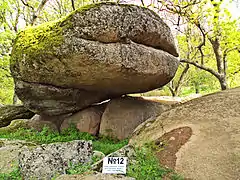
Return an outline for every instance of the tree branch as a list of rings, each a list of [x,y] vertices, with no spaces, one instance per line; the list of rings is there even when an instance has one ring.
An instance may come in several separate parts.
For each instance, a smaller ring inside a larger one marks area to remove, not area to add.
[[[222,75],[212,69],[207,67],[203,65],[197,64],[199,63],[189,61],[184,59],[181,59],[180,62],[185,63],[191,64],[192,65],[198,68],[206,71],[210,73],[216,77],[216,78],[221,79],[222,77]]]
[[[39,17],[40,13],[45,5],[48,1],[49,0],[42,0],[37,9],[36,12],[33,13],[32,22],[31,20],[31,25],[33,25],[38,17]]]
[[[181,74],[177,84],[175,88],[176,95],[177,95],[181,85],[183,81],[185,76],[187,73],[189,69],[189,64],[187,64]]]
[[[73,10],[75,10],[75,7],[74,0],[71,0],[71,2]]]
[[[22,5],[24,5],[30,8],[34,11],[34,7],[33,7],[23,0],[20,1],[24,4]]]

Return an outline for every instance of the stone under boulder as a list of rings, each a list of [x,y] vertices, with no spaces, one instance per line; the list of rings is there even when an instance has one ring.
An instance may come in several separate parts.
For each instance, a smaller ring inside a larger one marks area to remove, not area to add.
[[[46,23],[36,27],[31,27],[19,33],[14,44],[11,57],[11,70],[14,80],[17,94],[27,108],[40,115],[44,114],[51,116],[76,112],[95,103],[127,94],[144,92],[161,87],[168,83],[174,76],[178,66],[179,62],[177,58],[178,55],[170,29],[157,14],[150,10],[139,6],[110,3],[99,3],[85,6],[75,11],[68,16],[55,22]]]
[[[11,121],[11,122],[8,126],[0,128],[0,133],[6,134],[7,133],[11,133],[16,131],[20,129],[19,128],[29,129],[33,129],[39,131],[39,132],[43,130],[44,127],[48,127],[51,131],[57,131],[59,130],[55,124],[49,121],[34,121],[27,119],[18,119]]]
[[[142,129],[135,134],[130,141],[130,144],[140,145],[153,142],[155,145],[156,153],[161,163],[169,167],[176,168],[174,169],[186,178],[200,180],[212,179],[227,180],[239,179],[240,171],[240,109],[239,111],[240,103],[240,88],[236,88],[201,97],[179,105],[161,114],[155,121],[149,122],[147,126],[142,126]]]
[[[65,174],[67,169],[72,165],[82,164],[90,162],[92,154],[92,142],[86,141],[75,140],[70,142],[60,143],[54,143],[46,145],[41,145],[31,149],[27,148],[24,149],[20,152],[18,157],[19,161],[19,166],[21,174],[24,179],[50,179],[57,175]]]
[[[31,118],[34,114],[34,113],[28,110],[28,109],[21,105],[9,105],[5,106],[1,106],[0,109],[0,128],[3,127],[8,126],[11,122],[12,120],[19,119],[27,119]]]
[[[72,113],[68,113],[70,114],[67,114],[56,116],[39,115],[37,115],[37,114],[32,117],[30,121],[31,121],[31,124],[48,124],[51,126],[47,126],[50,127],[50,129],[55,126],[58,131],[60,131],[60,129],[61,125],[64,120],[65,119],[72,116]],[[50,125],[51,123],[52,125]]]
[[[85,110],[80,111],[65,119],[61,125],[61,126],[60,130],[63,131],[63,130],[68,128],[72,126],[71,125],[75,126],[80,132],[87,132],[93,135],[97,135],[99,131],[101,120],[102,115],[106,106],[106,104],[100,104],[102,105],[98,105],[84,109]]]
[[[166,104],[162,104],[157,102],[145,100],[143,98],[139,97],[133,97],[125,96],[127,97],[118,98],[111,100],[110,101],[107,106],[102,116],[102,117],[99,134],[101,135],[110,136],[121,140],[126,138],[130,136],[133,132],[135,128],[146,120],[152,117],[156,117],[168,109],[172,107],[171,106]]]

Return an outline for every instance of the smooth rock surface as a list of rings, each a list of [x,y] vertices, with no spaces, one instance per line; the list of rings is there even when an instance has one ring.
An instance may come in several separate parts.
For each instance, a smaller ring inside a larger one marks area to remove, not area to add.
[[[69,168],[70,164],[75,165],[81,163],[86,163],[91,160],[92,150],[92,142],[86,141],[75,140],[70,142],[60,143],[55,143],[46,145],[42,145],[32,149],[27,148],[23,150],[19,153],[19,165],[21,174],[24,179],[50,179],[58,174],[64,174],[67,168]]]
[[[106,106],[106,104],[101,104],[103,105],[97,105],[83,110],[76,113],[69,117],[65,119],[61,125],[61,131],[65,129],[71,127],[69,126],[73,125],[81,132],[87,132],[93,135],[97,135],[99,131],[101,120],[102,115]]]
[[[108,104],[102,116],[102,117],[99,134],[112,137],[117,138],[121,140],[126,138],[130,136],[133,132],[136,127],[151,117],[155,117],[159,115],[169,108],[171,108],[171,106],[166,104],[162,104],[157,102],[146,100],[140,97],[131,97],[128,96],[124,97],[111,100]]]
[[[69,15],[69,16],[54,23],[49,23],[27,29],[19,34],[15,42],[12,53],[11,64],[11,71],[15,80],[16,92],[18,96],[29,109],[40,115],[45,114],[50,116],[76,112],[93,104],[111,98],[118,97],[125,94],[144,92],[161,87],[170,81],[174,76],[179,63],[176,57],[178,55],[170,29],[157,14],[148,9],[132,5],[122,5],[111,3],[101,3],[86,6],[80,9]]]
[[[183,175],[186,178],[197,180],[215,179],[220,180],[228,180],[239,179],[240,171],[240,110],[239,112],[240,104],[240,88],[236,88],[201,97],[175,107],[161,114],[155,121],[149,122],[147,126],[142,126],[142,130],[138,131],[130,140],[130,144],[135,144],[140,145],[146,142],[155,141],[156,145],[160,145],[159,148],[161,153],[167,148],[167,153],[161,154],[157,153],[159,156],[160,162],[164,162],[161,157],[167,158],[169,160],[166,165],[174,167],[176,171]],[[161,147],[161,141],[166,142],[166,146]]]
[[[19,119],[28,119],[30,118],[35,114],[24,107],[25,106],[19,105],[9,105],[7,106],[1,106],[0,109],[0,128],[6,126],[8,126],[11,122],[12,120]]]
[[[135,180],[135,178],[123,176],[124,175],[114,175],[108,174],[96,173],[92,173],[94,174],[84,175],[62,175],[55,179],[58,180]]]

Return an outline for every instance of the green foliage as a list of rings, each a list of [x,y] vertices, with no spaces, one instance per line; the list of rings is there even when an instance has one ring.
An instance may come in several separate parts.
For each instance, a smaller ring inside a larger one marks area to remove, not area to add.
[[[14,132],[10,133],[0,132],[0,138],[15,139],[25,140],[33,142],[40,144],[47,144],[57,142],[66,142],[74,140],[91,140],[93,143],[93,149],[99,151],[103,152],[104,154],[108,154],[115,151],[128,143],[128,140],[119,141],[112,139],[104,137],[100,138],[98,138],[87,133],[79,132],[76,128],[72,127],[63,131],[62,133],[54,132],[45,127],[41,132],[38,132],[34,130],[26,129],[21,128]]]
[[[240,47],[240,33],[239,29],[240,19],[233,18],[231,13],[228,8],[229,1],[204,0],[197,3],[193,3],[185,1],[185,6],[183,1],[174,1],[171,5],[172,8],[179,7],[179,11],[171,11],[171,13],[179,15],[184,26],[178,27],[180,33],[177,34],[178,44],[181,58],[200,65],[196,68],[192,63],[183,83],[182,93],[186,94],[185,89],[198,89],[203,94],[216,91],[221,89],[220,82],[224,85],[222,78],[230,88],[235,87],[240,85],[238,80],[239,80],[240,65],[239,61],[240,55],[239,51]],[[173,81],[177,82],[180,75],[178,71]],[[203,67],[201,71],[199,66]],[[186,8],[180,8],[184,6]]]
[[[91,172],[92,171],[91,168],[91,164],[93,163],[88,163],[90,164],[83,164],[85,165],[81,164],[75,165],[70,165],[70,168],[65,172],[68,174],[82,174],[87,172]]]
[[[127,173],[128,176],[136,178],[138,180],[160,180],[171,171],[165,168],[161,167],[158,161],[151,151],[149,149],[145,148],[138,148],[140,149],[136,149],[136,162],[133,162],[135,163],[129,165]]]
[[[13,10],[10,7],[10,3],[12,3],[12,1],[0,1],[0,103],[3,104],[10,104],[12,103],[13,91],[13,81],[10,75],[9,65],[10,53],[12,42],[14,40],[15,36],[15,32],[11,30],[9,26],[8,25],[7,18],[6,16],[11,14]]]
[[[103,152],[104,154],[108,154],[115,151],[119,149],[128,143],[128,140],[120,141],[106,137],[97,138],[93,136],[86,133],[82,133],[78,132],[76,128],[72,127],[68,129],[61,133],[51,132],[46,126],[41,132],[33,131],[35,130],[20,129],[14,132],[10,133],[0,133],[0,138],[15,139],[25,140],[41,144],[44,143],[63,142],[75,140],[79,139],[84,140],[92,140],[93,144],[93,149],[99,151]],[[173,180],[180,180],[184,179],[179,175],[173,172],[173,170],[167,169],[161,166],[158,161],[150,147],[146,147],[142,148],[136,148],[136,158],[133,163],[129,164],[127,172],[127,176],[134,177],[139,180],[161,180],[165,175],[169,176]],[[70,168],[65,172],[68,174],[80,174],[93,172],[92,171],[90,166],[99,160],[96,156],[89,164],[84,164],[70,165]],[[0,179],[13,180],[20,180],[21,178],[19,169],[15,169],[15,170],[8,174],[0,173]]]
[[[20,177],[20,172],[18,168],[14,169],[11,173],[8,174],[4,173],[0,173],[0,179],[3,180],[22,180],[21,175]]]
[[[181,175],[174,173],[171,175],[171,180],[184,180],[184,176],[183,178]]]

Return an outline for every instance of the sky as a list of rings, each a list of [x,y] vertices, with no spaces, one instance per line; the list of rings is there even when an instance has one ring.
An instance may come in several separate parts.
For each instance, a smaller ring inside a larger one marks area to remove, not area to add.
[[[232,14],[235,18],[238,17],[240,17],[240,2],[234,2],[229,5],[229,9]]]
[[[240,17],[240,0],[233,0],[233,2],[232,3],[227,5],[229,8],[228,8],[231,13],[232,13],[233,17],[233,18],[237,18]],[[141,1],[142,0],[122,0],[130,4],[142,5],[140,4],[142,4]],[[19,26],[21,29],[25,27],[25,23],[23,19],[20,19]],[[145,4],[150,4],[151,2],[151,1],[155,2],[153,1],[157,1],[157,0],[143,0]],[[231,0],[225,0],[225,2],[229,2]]]

